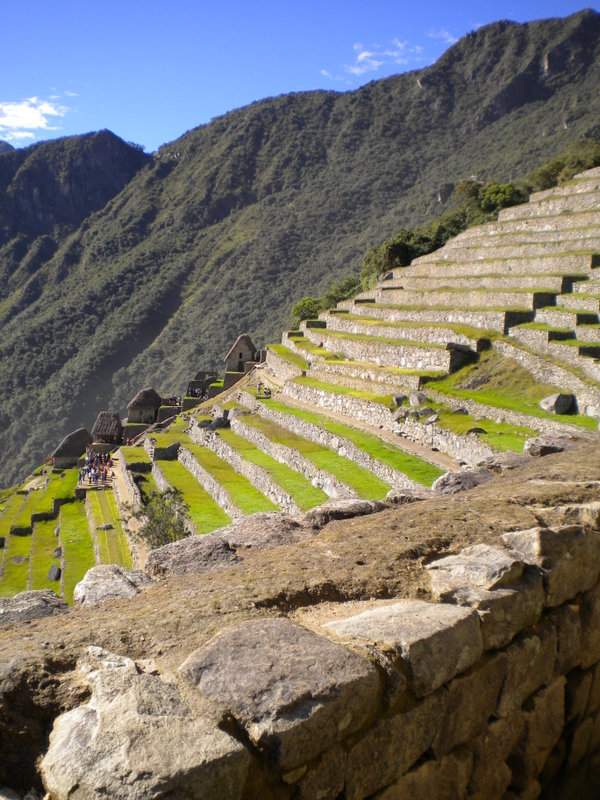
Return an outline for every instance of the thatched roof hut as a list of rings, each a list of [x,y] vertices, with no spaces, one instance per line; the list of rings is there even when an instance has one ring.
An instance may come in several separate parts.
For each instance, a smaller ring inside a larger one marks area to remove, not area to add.
[[[101,442],[109,444],[120,444],[122,437],[123,428],[119,414],[115,411],[100,411],[97,417],[92,430],[93,442]]]
[[[225,357],[225,365],[226,371],[243,372],[247,361],[254,361],[256,350],[255,346],[248,334],[241,334],[237,339]]]
[[[128,422],[143,422],[150,423],[156,421],[157,415],[162,402],[159,394],[151,387],[146,387],[138,392],[128,405]]]
[[[84,428],[79,428],[65,436],[52,454],[55,467],[61,468],[65,468],[77,465],[79,457],[85,453],[86,449],[93,441],[91,434]]]

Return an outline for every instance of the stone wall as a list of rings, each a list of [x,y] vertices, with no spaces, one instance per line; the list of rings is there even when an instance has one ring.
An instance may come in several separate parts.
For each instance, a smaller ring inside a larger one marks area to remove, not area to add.
[[[159,464],[157,462],[153,462],[152,469],[152,475],[158,490],[162,493],[174,489],[166,479],[160,468]],[[192,535],[197,535],[197,530],[195,525],[191,519],[186,516],[184,523],[186,530]]]
[[[451,342],[462,344],[475,349],[477,342],[477,338],[472,338],[456,332],[449,328],[419,325],[379,324],[375,325],[353,319],[349,319],[344,315],[332,315],[327,321],[327,328],[330,330],[403,339],[426,343],[445,344]]]
[[[267,348],[266,361],[267,366],[271,368],[276,375],[285,380],[291,380],[304,374],[304,370],[281,357],[271,350],[272,349]]]
[[[399,388],[408,391],[415,391],[422,387],[423,380],[421,375],[408,373],[404,374],[378,369],[376,365],[364,364],[349,362],[323,362],[316,365],[310,372],[310,376],[329,382],[334,376],[345,385],[351,385],[350,381],[355,380],[364,390],[368,385],[370,393],[389,394]]]
[[[352,307],[351,312],[365,316],[392,321],[407,321],[460,324],[486,329],[504,332],[507,324],[506,320],[508,312],[488,309],[446,309],[442,310],[429,308],[404,309],[384,308],[366,304]],[[522,321],[528,321],[534,316],[532,311],[527,317],[516,320],[513,324]]]
[[[136,508],[140,508],[142,504],[140,491],[132,476],[131,472],[127,468],[125,460],[122,454],[114,461],[115,468],[121,477],[129,495],[125,498],[117,498],[121,501],[132,505]],[[116,482],[113,487],[116,493],[117,486]]]
[[[558,273],[563,274],[590,274],[594,268],[600,264],[600,258],[595,255],[583,254],[581,255],[550,255],[544,258],[534,258],[530,259],[516,257],[507,262],[501,259],[495,259],[477,262],[466,259],[461,262],[445,264],[441,267],[435,263],[417,263],[416,259],[410,267],[396,268],[392,271],[395,279],[401,279],[404,273],[411,276],[432,276],[437,277],[441,275],[452,277],[466,275],[503,274],[525,275]]]
[[[330,392],[298,383],[288,382],[283,387],[282,394],[297,400],[365,422],[372,425],[381,426],[388,430],[392,430],[394,425],[393,414],[385,404],[359,399],[348,395]]]
[[[243,512],[236,505],[227,491],[197,460],[187,448],[182,447],[179,452],[179,460],[196,479],[202,488],[207,491],[224,511],[234,520],[244,516]]]
[[[435,423],[428,424],[423,421],[419,421],[406,416],[397,422],[394,429],[398,434],[429,448],[434,448],[452,457],[458,462],[463,462],[470,466],[474,466],[484,459],[496,455],[495,451],[483,442],[476,434],[460,435],[440,427]]]
[[[266,470],[246,460],[230,445],[214,432],[203,428],[193,427],[190,433],[192,439],[200,445],[208,447],[212,450],[221,458],[231,464],[236,471],[243,475],[272,501],[280,507],[282,511],[295,515],[303,513],[292,498],[277,484]]]

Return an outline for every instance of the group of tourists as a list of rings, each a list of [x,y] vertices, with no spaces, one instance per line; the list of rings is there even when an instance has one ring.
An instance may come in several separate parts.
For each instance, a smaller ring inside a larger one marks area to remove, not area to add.
[[[98,484],[105,485],[109,476],[114,478],[113,462],[111,454],[97,453],[93,451],[86,452],[84,465],[79,470],[79,483],[84,485],[87,479],[88,484],[98,486]]]
[[[266,398],[271,398],[271,390],[268,386],[264,386],[262,382],[258,382],[257,387],[257,396],[263,396]]]
[[[191,396],[199,399],[202,401],[207,400],[209,396],[208,390],[204,390],[200,388],[196,388],[191,391]]]

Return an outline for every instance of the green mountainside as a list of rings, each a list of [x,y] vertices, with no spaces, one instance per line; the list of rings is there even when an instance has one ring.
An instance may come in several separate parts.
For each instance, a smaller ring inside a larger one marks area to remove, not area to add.
[[[288,321],[290,305],[307,294],[318,294],[336,278],[358,273],[366,249],[403,226],[415,225],[442,211],[456,184],[463,178],[506,180],[526,173],[581,137],[599,135],[598,59],[600,54],[600,14],[586,10],[571,17],[527,24],[495,23],[466,36],[431,67],[371,83],[353,93],[309,92],[268,99],[232,112],[190,132],[150,157],[108,133],[69,138],[0,154],[0,444],[3,454],[0,484],[13,482],[52,450],[65,432],[91,423],[98,408],[123,407],[139,387],[151,383],[162,393],[179,392],[197,369],[217,365],[239,332],[249,331],[257,345],[278,336]]]

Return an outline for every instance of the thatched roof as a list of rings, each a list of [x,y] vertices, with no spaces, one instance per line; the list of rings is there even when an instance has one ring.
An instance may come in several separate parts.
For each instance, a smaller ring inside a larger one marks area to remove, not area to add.
[[[114,411],[100,411],[97,417],[92,430],[92,435],[95,441],[99,437],[120,437],[122,433],[122,424],[118,412]]]
[[[130,402],[127,407],[130,410],[136,408],[158,408],[161,404],[161,396],[151,387],[147,387],[140,390]]]
[[[236,350],[238,350],[240,346],[248,348],[253,354],[256,350],[255,346],[248,334],[243,334],[238,337],[233,345],[225,357],[226,361]]]
[[[79,458],[85,452],[88,445],[92,443],[92,435],[84,428],[80,428],[66,435],[52,454],[52,458],[63,457],[70,457]]]

